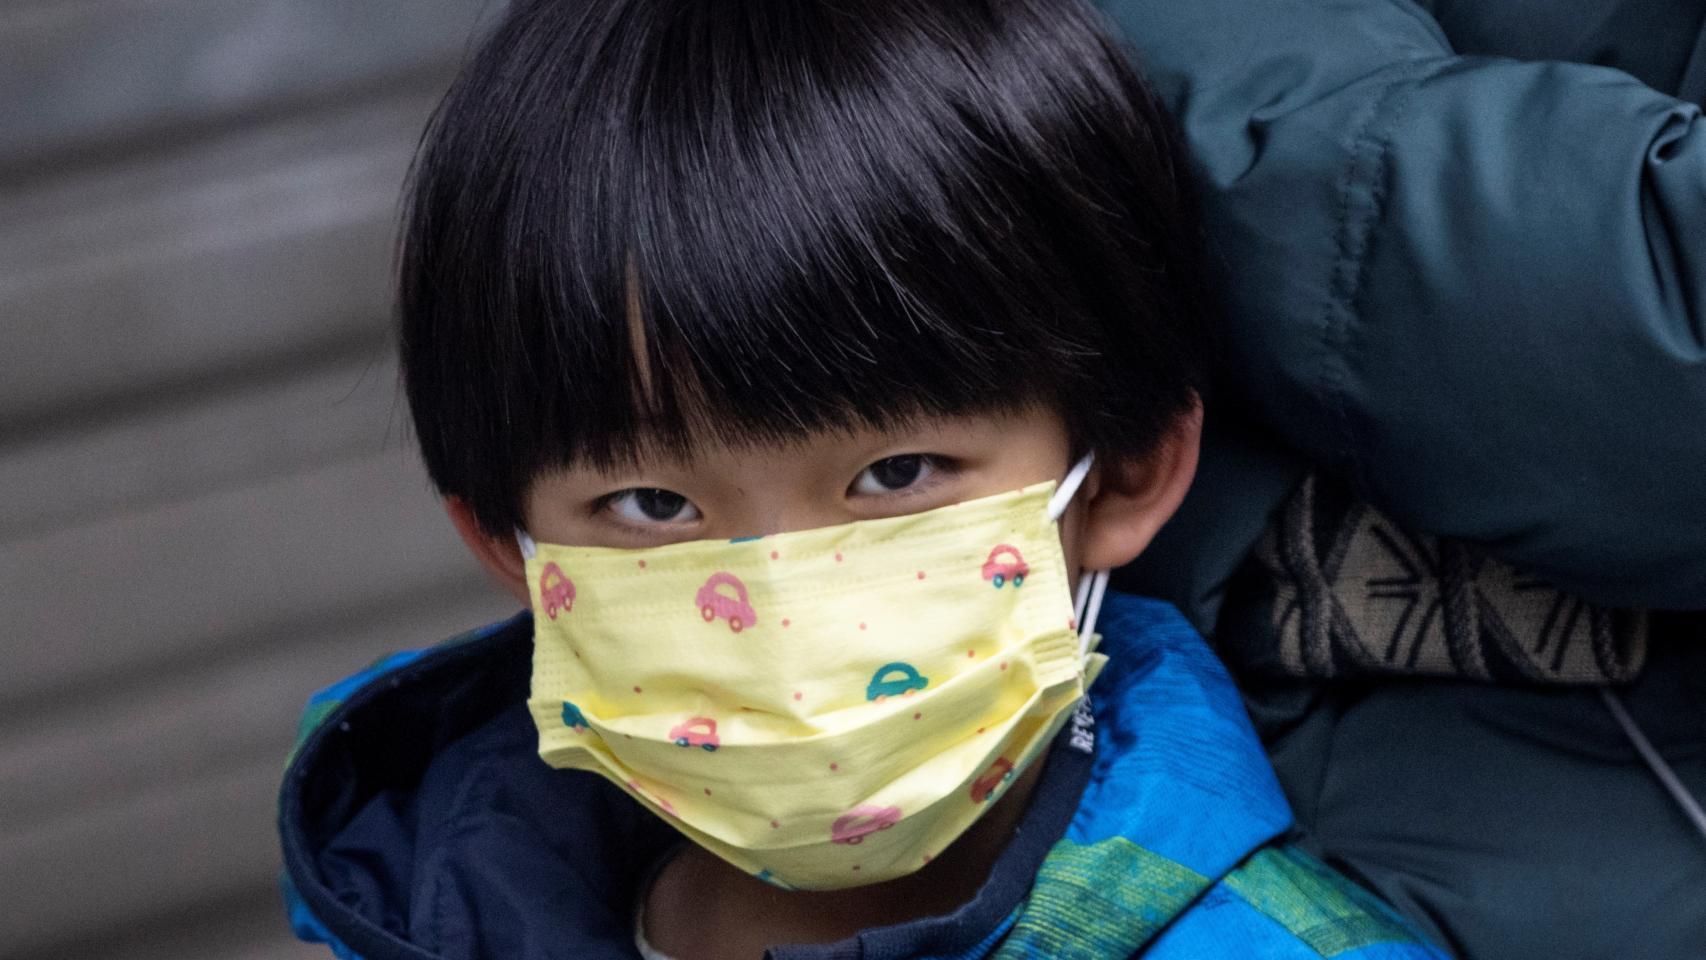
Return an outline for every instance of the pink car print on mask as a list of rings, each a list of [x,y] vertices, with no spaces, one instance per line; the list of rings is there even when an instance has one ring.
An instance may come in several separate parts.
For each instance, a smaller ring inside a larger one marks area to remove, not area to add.
[[[1016,547],[1006,544],[999,544],[992,549],[981,569],[982,578],[991,581],[997,590],[1010,580],[1015,588],[1021,586],[1025,576],[1029,573],[1029,568]]]
[[[671,803],[665,798],[648,794],[636,780],[628,780],[627,785],[635,794],[652,800],[667,814],[673,817],[679,816]]]
[[[853,845],[861,843],[865,836],[891,827],[901,819],[902,813],[898,807],[890,806],[885,807],[863,804],[853,808],[833,822],[831,829],[832,842],[838,844]]]
[[[720,618],[727,621],[732,632],[738,632],[756,622],[756,614],[749,602],[747,589],[740,579],[727,572],[718,572],[711,575],[695,595],[695,605],[699,607],[704,621],[711,622]]]
[[[546,563],[540,579],[541,602],[548,617],[555,620],[559,612],[571,612],[576,595],[575,588],[572,581],[567,577],[555,562]]]
[[[973,802],[983,802],[989,800],[1003,783],[1011,781],[1014,776],[1014,765],[1006,757],[1000,757],[977,779],[971,784],[970,797]]]
[[[678,724],[669,731],[669,738],[677,745],[683,747],[699,746],[708,752],[713,752],[721,745],[717,733],[717,725],[714,719],[696,716]]]

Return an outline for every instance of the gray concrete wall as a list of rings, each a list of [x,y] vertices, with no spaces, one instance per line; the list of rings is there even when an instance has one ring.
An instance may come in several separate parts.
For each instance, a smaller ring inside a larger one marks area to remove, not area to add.
[[[400,179],[423,121],[482,19],[497,11],[481,0],[17,0],[0,6],[0,625],[0,958],[287,958],[329,956],[323,949],[293,946],[278,904],[274,796],[301,703],[309,692],[394,648],[421,645],[509,611],[465,557],[431,495],[406,432],[386,323],[391,239]]]

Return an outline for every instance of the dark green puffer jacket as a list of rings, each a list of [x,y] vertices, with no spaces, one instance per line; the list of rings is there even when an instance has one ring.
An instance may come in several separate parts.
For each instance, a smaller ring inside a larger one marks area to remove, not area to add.
[[[1198,164],[1211,248],[1231,317],[1230,371],[1196,495],[1146,569],[1203,621],[1211,620],[1218,589],[1307,462],[1349,477],[1359,494],[1407,526],[1484,545],[1502,558],[1600,604],[1679,609],[1706,608],[1706,133],[1697,104],[1706,98],[1706,4],[1655,0],[1483,0],[1425,5],[1395,0],[1099,0],[1135,48],[1143,70],[1181,121]]]
[[[1706,959],[1706,844],[1644,766],[1590,684],[1614,683],[1638,723],[1694,795],[1706,799],[1706,607],[1706,126],[1706,2],[1539,0],[1096,0],[1125,34],[1143,70],[1182,124],[1197,166],[1209,247],[1230,322],[1224,376],[1209,413],[1200,477],[1179,516],[1119,582],[1184,606],[1230,661],[1312,850],[1376,889],[1459,955],[1474,960]],[[1628,608],[1685,611],[1646,618]]]

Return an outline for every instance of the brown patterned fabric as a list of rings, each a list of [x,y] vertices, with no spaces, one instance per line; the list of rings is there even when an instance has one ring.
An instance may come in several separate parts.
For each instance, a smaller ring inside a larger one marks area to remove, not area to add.
[[[1460,542],[1419,534],[1400,526],[1325,477],[1308,476],[1277,513],[1257,548],[1229,586],[1217,639],[1223,653],[1241,669],[1310,678],[1374,675],[1436,676],[1486,681],[1561,684],[1624,683],[1639,674],[1647,655],[1648,619],[1643,612],[1597,608]]]

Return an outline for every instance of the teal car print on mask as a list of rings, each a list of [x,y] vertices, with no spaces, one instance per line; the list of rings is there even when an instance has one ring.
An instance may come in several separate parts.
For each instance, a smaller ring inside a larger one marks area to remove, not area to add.
[[[561,714],[564,725],[577,732],[583,732],[589,727],[583,712],[573,703],[564,700],[562,704]]]
[[[866,697],[868,701],[881,701],[891,696],[908,696],[926,688],[929,681],[910,664],[898,661],[885,664],[876,671],[866,689]]]

